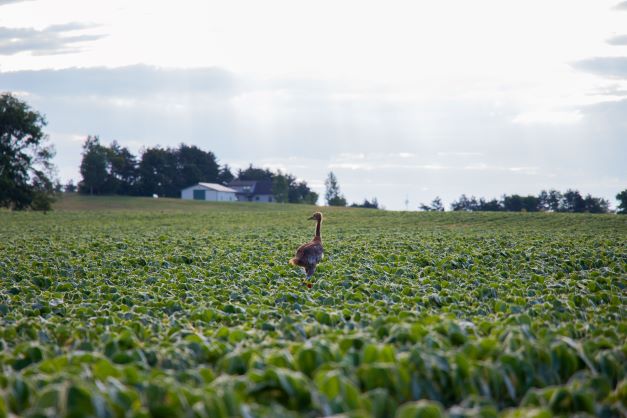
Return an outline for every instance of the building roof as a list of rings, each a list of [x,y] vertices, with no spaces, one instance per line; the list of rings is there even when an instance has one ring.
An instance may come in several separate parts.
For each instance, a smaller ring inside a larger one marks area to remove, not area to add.
[[[272,182],[268,180],[234,180],[229,183],[229,187],[237,189],[237,193],[243,194],[256,195],[272,195]]]
[[[188,188],[200,186],[207,189],[220,192],[227,192],[236,193],[237,191],[231,188],[219,184],[213,183],[209,183],[201,182],[197,184],[186,188],[187,189]]]

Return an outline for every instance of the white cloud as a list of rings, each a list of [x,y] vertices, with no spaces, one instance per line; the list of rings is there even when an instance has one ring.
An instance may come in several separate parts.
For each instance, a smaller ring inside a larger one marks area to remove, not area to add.
[[[21,91],[32,105],[47,115],[51,131],[97,133],[106,142],[114,139],[133,147],[192,143],[215,152],[222,162],[244,168],[251,162],[258,166],[282,168],[320,188],[329,169],[337,170],[343,190],[351,202],[375,195],[389,208],[403,208],[406,194],[413,201],[429,201],[437,194],[449,201],[463,193],[488,196],[504,193],[536,193],[540,187],[578,187],[586,177],[627,178],[621,156],[625,154],[625,61],[617,44],[622,41],[627,15],[611,10],[617,0],[531,0],[524,2],[442,0],[438,2],[348,0],[307,3],[284,0],[219,2],[186,0],[181,3],[115,0],[104,2],[61,0],[20,2],[1,7],[0,28],[28,28],[34,35],[70,22],[90,22],[96,29],[62,35],[103,35],[88,48],[62,55],[36,56],[23,52],[1,57],[0,90]],[[77,176],[80,142],[63,141],[57,157]],[[573,173],[584,170],[581,178]]]
[[[527,124],[572,124],[580,122],[584,115],[578,110],[570,111],[548,110],[538,110],[536,111],[531,111],[522,113],[513,118],[513,123],[526,125]]]

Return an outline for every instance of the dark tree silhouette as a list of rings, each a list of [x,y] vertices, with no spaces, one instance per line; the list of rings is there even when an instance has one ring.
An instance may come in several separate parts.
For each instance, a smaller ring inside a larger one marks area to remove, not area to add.
[[[74,193],[77,191],[77,187],[72,179],[70,179],[64,186],[64,192],[69,193]]]
[[[0,206],[18,210],[29,208],[46,211],[51,209],[51,205],[54,200],[53,167],[51,160],[54,155],[54,150],[51,145],[47,144],[48,138],[43,131],[46,121],[43,115],[31,109],[29,105],[10,94],[0,94]]]
[[[444,206],[440,197],[438,196],[431,202],[430,206],[423,203],[420,204],[419,209],[425,211],[445,211]]]
[[[346,206],[347,202],[343,195],[340,194],[340,189],[338,181],[334,173],[330,172],[325,182],[325,187],[326,189],[325,194],[325,198],[329,206]]]
[[[287,203],[289,200],[290,183],[293,182],[293,178],[289,175],[283,175],[279,170],[277,174],[273,175],[272,184],[272,192],[274,197],[277,202],[282,203]]]
[[[616,195],[616,199],[620,202],[617,208],[617,213],[620,214],[627,214],[627,189],[626,189]]]
[[[82,179],[79,183],[78,188],[79,192],[85,194],[120,194],[127,195],[133,193],[138,174],[136,157],[126,148],[121,146],[114,140],[108,148],[101,144],[98,136],[88,136],[83,146],[83,157],[80,168]]]
[[[177,164],[178,178],[172,182],[177,185],[179,189],[201,182],[207,182],[214,183],[219,181],[219,167],[217,163],[215,155],[209,151],[204,151],[195,146],[189,146],[184,144],[180,144],[179,148],[174,151]],[[177,194],[181,191],[178,189]]]
[[[569,189],[565,194],[564,192],[561,203],[560,211],[567,212],[584,212],[586,207],[584,199],[578,191]]]
[[[363,203],[359,204],[358,203],[354,203],[349,206],[354,207],[360,208],[375,209],[379,209],[378,199],[375,196],[370,202],[368,199],[364,199]]]
[[[244,170],[238,170],[237,179],[246,181],[263,180],[272,181],[274,175],[271,170],[267,169],[263,169],[254,167],[251,163],[248,168]]]
[[[229,183],[234,180],[235,177],[231,171],[230,167],[226,164],[220,168],[218,175],[218,180],[217,178],[218,183],[225,185]]]

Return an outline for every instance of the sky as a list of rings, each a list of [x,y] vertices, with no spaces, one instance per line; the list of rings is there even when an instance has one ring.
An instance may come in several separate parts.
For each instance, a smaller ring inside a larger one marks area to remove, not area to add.
[[[144,147],[192,144],[215,153],[221,163],[237,169],[252,164],[291,173],[323,195],[325,177],[333,170],[349,203],[375,197],[386,209],[413,210],[439,195],[447,206],[462,194],[491,198],[507,194],[536,194],[544,189],[574,189],[607,199],[616,207],[615,195],[627,185],[627,1],[607,0],[429,0],[397,1],[339,0],[191,1],[0,0],[0,91],[10,91],[47,116],[46,131],[57,152],[54,160],[61,181],[80,180],[81,147],[87,135],[98,135],[105,144],[115,140],[138,155]]]

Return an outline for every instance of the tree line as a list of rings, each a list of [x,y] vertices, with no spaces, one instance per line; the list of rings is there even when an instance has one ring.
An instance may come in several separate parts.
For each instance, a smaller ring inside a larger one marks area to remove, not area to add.
[[[257,168],[251,164],[245,169],[238,169],[236,179],[244,181],[268,181],[272,183],[272,191],[275,201],[282,203],[295,203],[316,204],[318,198],[318,194],[310,189],[305,180],[298,181],[295,176],[288,173],[282,173],[279,169],[276,173],[268,169]]]
[[[169,147],[163,148],[158,146],[143,149],[139,158],[134,155],[125,147],[120,146],[115,140],[108,146],[102,144],[97,136],[88,136],[84,143],[80,171],[82,178],[78,185],[78,192],[82,194],[99,195],[111,194],[145,196],[179,197],[181,189],[202,182],[215,183],[226,185],[235,179],[240,180],[270,181],[276,202],[303,203],[315,204],[319,196],[310,189],[305,181],[298,181],[296,177],[288,173],[276,172],[251,166],[246,169],[238,171],[236,177],[227,164],[221,166],[212,152],[203,150],[193,145],[180,144],[177,148]],[[75,185],[69,184],[66,189],[73,190]]]
[[[18,98],[9,93],[2,93],[0,97],[0,207],[18,210],[27,209],[49,211],[57,193],[64,189],[69,192],[78,191],[84,194],[111,194],[178,197],[182,188],[204,181],[225,184],[236,178],[240,180],[269,180],[276,201],[282,202],[315,204],[319,196],[310,189],[305,181],[298,181],[293,175],[250,166],[234,175],[228,165],[220,166],[214,153],[181,143],[177,148],[154,147],[143,149],[139,159],[115,141],[108,146],[102,145],[97,136],[88,136],[84,144],[80,170],[82,179],[77,186],[71,181],[64,187],[54,179],[54,167],[51,161],[55,151],[43,129],[47,123],[45,117]],[[607,200],[589,195],[583,196],[576,190],[569,190],[564,193],[554,190],[540,192],[538,196],[505,195],[499,200],[462,196],[451,205],[453,211],[544,211],[606,213],[610,208]],[[325,182],[325,200],[329,206],[347,206],[346,198],[341,194],[338,179],[331,171]],[[627,214],[627,189],[615,195],[619,202],[617,213]],[[419,209],[433,211],[445,211],[439,196],[430,205],[422,204]],[[377,198],[358,204],[353,202],[352,207],[379,208]]]
[[[510,195],[504,195],[499,199],[488,200],[483,198],[467,197],[464,193],[455,201],[451,202],[451,211],[487,211],[532,212],[545,211],[579,213],[609,213],[609,202],[605,199],[592,196],[588,193],[584,198],[579,191],[570,189],[563,193],[556,190],[542,190],[537,196],[531,195],[524,196],[516,194]],[[430,205],[421,204],[419,208],[425,211],[444,211],[444,207],[440,198],[436,197]],[[627,189],[616,196],[621,203],[618,208],[618,213],[625,213],[627,206]]]

